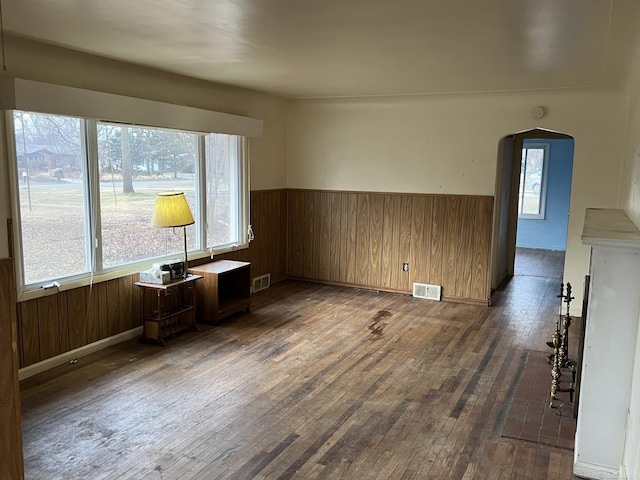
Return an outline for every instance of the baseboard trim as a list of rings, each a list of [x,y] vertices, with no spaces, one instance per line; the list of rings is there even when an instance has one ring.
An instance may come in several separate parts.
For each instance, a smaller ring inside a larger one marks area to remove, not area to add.
[[[20,381],[75,359],[91,354],[108,347],[137,337],[142,334],[143,327],[141,326],[104,339],[103,339],[56,356],[18,370],[18,376]]]
[[[625,464],[621,465],[619,475],[619,480],[628,480],[628,476],[627,474]]]
[[[577,461],[574,464],[573,472],[575,476],[596,480],[619,480],[620,471],[617,468]]]
[[[412,295],[412,290],[403,290],[374,286],[341,282],[337,282],[328,280],[322,280],[293,276],[287,276],[287,280],[310,283],[353,288],[380,292],[384,292],[408,295]],[[441,301],[444,302],[483,306],[491,306],[491,298],[483,300],[443,295]],[[272,280],[271,285],[275,284],[276,282]]]

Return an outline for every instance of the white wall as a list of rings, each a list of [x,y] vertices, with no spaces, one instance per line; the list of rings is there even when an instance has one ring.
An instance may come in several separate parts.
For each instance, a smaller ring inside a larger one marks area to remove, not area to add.
[[[293,188],[395,192],[494,195],[499,140],[505,135],[538,127],[568,134],[576,138],[565,274],[565,279],[574,285],[577,296],[581,296],[583,280],[588,270],[589,249],[581,244],[580,238],[586,207],[618,207],[622,165],[622,145],[625,129],[625,98],[622,93],[605,90],[577,90],[522,93],[445,95],[296,101],[290,104],[288,119],[287,186]],[[547,112],[544,118],[535,121],[529,112],[536,105],[543,105]]]
[[[264,120],[264,128],[262,137],[250,140],[251,170],[251,190],[286,188],[286,99],[244,89],[219,85],[113,61],[13,37],[6,36],[7,71],[1,76],[21,78],[106,92],[184,105],[256,118]],[[3,144],[0,160],[0,258],[8,258],[8,248],[6,220],[10,215],[6,157]]]
[[[623,197],[624,201],[623,206],[631,219],[636,225],[640,225],[640,64],[640,57],[636,65],[636,72],[631,77],[627,90],[628,112],[628,122],[624,153],[625,167],[624,172]]]
[[[627,214],[636,226],[640,226],[640,49],[638,49],[636,60],[633,64],[635,68],[630,76],[626,91],[628,103],[628,120],[624,154],[625,163],[623,176],[624,180],[622,195],[624,200],[623,205]],[[637,339],[635,350],[635,362],[630,386],[631,390],[625,437],[625,443],[622,467],[629,479],[640,478],[640,333]]]
[[[628,479],[640,478],[640,335],[638,333],[635,346],[635,361],[630,382],[630,391],[629,407],[623,457],[623,465]]]

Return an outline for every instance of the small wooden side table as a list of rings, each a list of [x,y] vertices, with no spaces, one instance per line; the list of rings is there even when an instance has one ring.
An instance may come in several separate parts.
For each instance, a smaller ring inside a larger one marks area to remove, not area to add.
[[[141,316],[143,320],[143,334],[139,340],[166,346],[165,339],[186,330],[199,330],[195,320],[196,291],[195,282],[203,277],[189,274],[187,278],[168,284],[157,284],[141,282],[134,283],[141,288]]]
[[[222,319],[238,312],[244,311],[249,312],[250,308],[250,289],[251,285],[250,274],[250,262],[227,260],[219,260],[191,268],[188,272],[203,276],[203,281],[198,283],[197,290],[196,314],[198,321],[205,322],[217,323]]]

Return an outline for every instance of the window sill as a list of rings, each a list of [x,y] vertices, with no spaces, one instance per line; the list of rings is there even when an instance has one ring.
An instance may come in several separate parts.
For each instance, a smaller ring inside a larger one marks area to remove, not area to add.
[[[87,274],[65,279],[53,279],[48,283],[57,282],[59,286],[53,286],[46,288],[41,286],[21,289],[18,290],[17,301],[22,302],[46,296],[53,295],[65,291],[83,287],[131,275],[150,268],[154,263],[158,263],[177,258],[183,258],[179,253],[166,258],[154,259],[129,265],[125,267],[119,268],[98,274]],[[212,252],[205,250],[188,252],[188,260],[198,260],[203,258],[239,250],[243,250],[249,247],[248,243],[244,243],[216,249]]]

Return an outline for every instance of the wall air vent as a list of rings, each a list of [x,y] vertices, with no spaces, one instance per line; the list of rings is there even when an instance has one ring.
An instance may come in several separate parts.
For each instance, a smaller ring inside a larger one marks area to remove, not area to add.
[[[413,285],[413,297],[420,298],[439,301],[441,300],[441,286],[414,282]]]
[[[264,275],[253,278],[252,285],[252,292],[255,293],[259,291],[270,287],[270,273]]]

